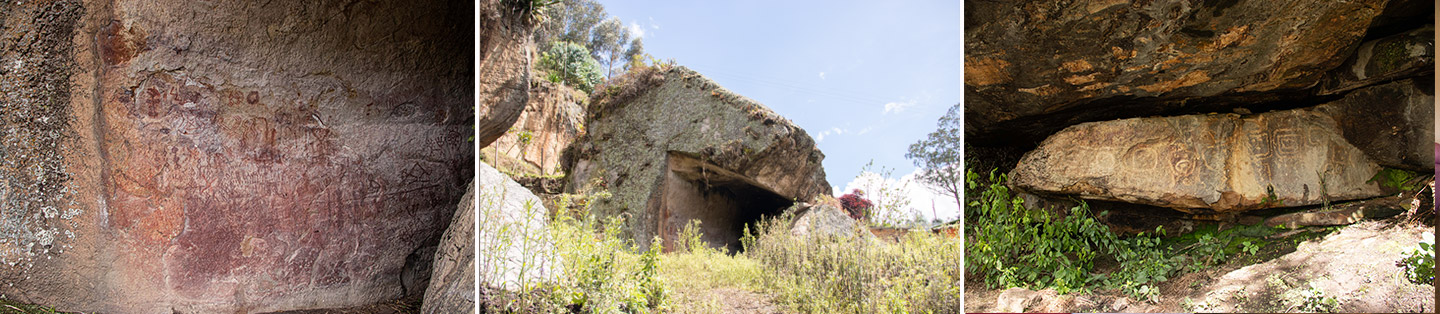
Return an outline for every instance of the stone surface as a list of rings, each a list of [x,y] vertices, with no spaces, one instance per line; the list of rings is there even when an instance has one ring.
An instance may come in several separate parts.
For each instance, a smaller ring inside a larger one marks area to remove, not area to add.
[[[567,150],[564,164],[571,182],[566,185],[569,191],[608,189],[613,198],[595,204],[595,211],[602,215],[625,215],[636,243],[647,246],[653,236],[660,236],[669,249],[678,231],[691,219],[702,219],[702,231],[709,235],[738,235],[742,223],[789,208],[795,201],[810,202],[815,196],[831,194],[822,166],[823,155],[806,132],[762,105],[721,88],[712,81],[683,66],[667,69],[635,72],[611,81],[615,94],[604,93],[587,108],[586,133]],[[712,245],[738,244],[738,236],[728,237],[724,241],[708,242]]]
[[[0,64],[42,74],[25,80],[39,89],[18,96],[42,108],[61,109],[30,118],[67,126],[64,130],[40,129],[37,138],[62,139],[63,168],[37,169],[68,173],[69,182],[57,177],[39,181],[66,183],[62,190],[38,190],[65,201],[26,208],[26,218],[7,216],[4,225],[23,225],[39,237],[3,234],[3,243],[32,252],[8,251],[36,258],[0,266],[0,294],[11,300],[54,306],[63,311],[125,313],[261,312],[365,305],[420,293],[430,256],[463,191],[462,184],[471,174],[472,68],[468,60],[473,54],[471,4],[464,2],[271,2],[115,1],[26,1],[0,4],[5,30],[0,38],[13,38]],[[7,154],[0,158],[10,164],[46,165]],[[38,150],[55,153],[47,143],[34,141]],[[0,199],[19,194],[0,190]]]
[[[475,195],[476,184],[472,181],[464,197],[460,201],[456,212],[442,238],[434,255],[433,266],[428,287],[426,288],[421,310],[422,313],[473,313],[476,305],[475,295],[476,291],[475,254],[475,222],[476,218]]]
[[[516,121],[524,110],[529,97],[531,60],[535,54],[531,36],[535,27],[528,17],[529,1],[482,0],[479,3],[479,41],[478,62],[480,71],[478,76],[479,118],[476,139],[481,147],[486,147],[505,133]]]
[[[819,236],[845,236],[864,235],[870,230],[849,216],[836,204],[822,202],[817,204],[797,204],[790,210],[798,213],[793,222],[791,233],[796,236],[803,237],[814,235]]]
[[[517,132],[507,132],[489,146],[512,159],[518,160],[524,163],[524,167],[511,167],[519,171],[539,175],[551,175],[558,174],[560,169],[560,158],[563,152],[580,134],[584,117],[584,108],[579,104],[585,96],[579,92],[565,85],[542,81],[530,90],[529,102],[512,127]],[[530,139],[527,146],[520,143],[521,132],[528,132]]]
[[[1336,94],[1364,86],[1395,79],[1433,72],[1435,55],[1434,49],[1435,37],[1433,24],[1424,27],[1378,39],[1367,41],[1360,45],[1357,51],[1340,67],[1332,71],[1326,79],[1320,94]]]
[[[1304,226],[1323,226],[1346,225],[1357,223],[1364,219],[1378,219],[1393,216],[1405,212],[1404,197],[1395,196],[1338,204],[1330,208],[1323,208],[1301,212],[1280,215],[1263,220],[1266,226],[1285,226],[1292,229]]]
[[[524,283],[531,284],[554,280],[561,272],[559,263],[554,256],[554,245],[549,236],[546,213],[548,213],[541,200],[528,190],[488,164],[480,163],[478,174],[478,213],[479,227],[477,239],[479,248],[476,257],[480,271],[478,279],[482,285],[514,291]]]
[[[1428,173],[1433,169],[1435,156],[1431,150],[1425,149],[1425,143],[1432,143],[1435,132],[1434,125],[1435,103],[1433,77],[1420,77],[1361,88],[1345,94],[1345,98],[1313,108],[1327,114],[1335,119],[1345,138],[1380,165]]]
[[[1120,201],[1194,211],[1230,212],[1275,207],[1319,204],[1325,199],[1336,201],[1380,196],[1382,192],[1376,184],[1367,182],[1380,168],[1338,134],[1334,120],[1322,113],[1305,110],[1290,110],[1251,115],[1220,114],[1128,119],[1075,125],[1048,138],[1035,150],[1025,155],[1010,176],[1012,185],[1035,192],[1077,195],[1081,198]]]
[[[965,60],[966,140],[987,143],[1036,140],[1072,124],[1120,118],[1193,113],[1203,110],[1227,112],[1232,106],[1304,97],[1329,71],[1341,65],[1360,42],[1374,18],[1385,9],[1386,0],[1343,1],[1307,0],[1262,1],[1258,0],[1204,1],[1161,0],[1137,2],[1101,0],[1059,2],[1035,0],[1015,2],[966,1]]]

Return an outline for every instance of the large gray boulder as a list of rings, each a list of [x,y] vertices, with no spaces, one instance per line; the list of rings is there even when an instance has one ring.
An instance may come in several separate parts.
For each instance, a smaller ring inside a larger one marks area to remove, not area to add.
[[[554,250],[554,243],[549,234],[547,212],[541,200],[527,189],[486,163],[478,163],[478,214],[479,225],[477,238],[479,249],[474,257],[478,260],[480,284],[516,292],[523,286],[553,281],[560,272],[560,265]]]
[[[757,220],[763,215],[779,213],[797,201],[812,201],[815,196],[831,194],[822,166],[823,155],[805,131],[759,103],[726,90],[698,73],[683,67],[634,72],[609,83],[587,109],[586,134],[567,149],[565,161],[571,191],[608,190],[614,197],[596,203],[594,209],[599,215],[627,217],[635,242],[647,248],[653,237],[659,236],[667,249],[672,248],[679,231],[691,220],[699,220],[711,246],[737,249],[743,224]]]
[[[966,1],[965,55],[966,140],[990,145],[1019,140],[1036,140],[1074,123],[1121,118],[1192,113],[1198,110],[1228,111],[1230,107],[1303,97],[1333,69],[1344,63],[1365,35],[1373,20],[1386,8],[1387,0],[1335,1],[1326,0],[1146,1]]]
[[[434,254],[430,279],[422,304],[422,313],[473,313],[476,305],[475,295],[476,289],[475,256],[475,221],[476,217],[475,196],[476,182],[472,182],[460,203],[450,225],[445,232]]]
[[[1330,73],[1324,82],[1321,94],[1338,94],[1357,88],[1395,79],[1419,75],[1434,71],[1434,45],[1435,41],[1433,24],[1405,32],[1364,42],[1346,62]]]
[[[1365,153],[1380,165],[1429,173],[1433,169],[1435,154],[1429,149],[1435,135],[1434,121],[1435,105],[1433,78],[1411,78],[1357,89],[1345,94],[1344,98],[1312,108],[1334,118],[1345,139]]]
[[[1076,195],[1083,198],[1129,202],[1193,211],[1229,212],[1274,207],[1319,204],[1323,202],[1374,197],[1383,195],[1377,184],[1369,181],[1381,168],[1341,136],[1333,119],[1323,113],[1307,110],[1290,110],[1251,115],[1218,114],[1128,119],[1078,124],[1053,135],[1023,157],[1009,178],[1015,186],[1036,192]]]

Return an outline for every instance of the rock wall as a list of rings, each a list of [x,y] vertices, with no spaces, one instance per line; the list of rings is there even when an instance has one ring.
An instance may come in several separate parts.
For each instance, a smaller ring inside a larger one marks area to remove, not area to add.
[[[526,165],[515,170],[541,175],[552,175],[561,173],[560,159],[564,149],[570,145],[581,133],[583,127],[584,109],[581,102],[586,98],[583,93],[564,85],[540,80],[530,91],[529,101],[512,127],[517,132],[506,132],[490,145],[490,148],[497,150],[509,158],[523,162]],[[530,138],[528,144],[521,144],[520,139],[520,132],[528,132]]]
[[[44,136],[70,138],[59,152],[71,179],[59,196],[67,202],[47,229],[59,242],[42,246],[42,240],[5,236],[15,244],[52,250],[45,259],[3,266],[0,293],[17,300],[55,306],[62,310],[129,313],[256,312],[364,305],[420,292],[425,285],[402,283],[418,260],[425,261],[447,225],[471,171],[470,124],[473,120],[470,63],[471,49],[472,7],[466,2],[267,2],[115,1],[30,1],[5,4],[8,29],[34,32],[31,39],[0,50],[49,59],[72,74],[46,86],[69,86],[69,95],[55,93],[27,99],[69,112],[45,116],[66,121],[67,127]],[[26,215],[48,216],[42,205]]]
[[[446,230],[434,255],[433,270],[422,304],[421,313],[473,313],[476,306],[475,241],[476,218],[475,195],[476,183],[472,181],[465,195],[460,202],[450,225]]]
[[[966,134],[969,141],[991,144],[1008,141],[1034,141],[1075,123],[1121,118],[1192,113],[1203,110],[1226,112],[1236,106],[1296,99],[1324,79],[1329,71],[1343,64],[1360,43],[1375,17],[1383,13],[1387,0],[1337,1],[1298,0],[1266,1],[1259,0],[1203,1],[1166,0],[1139,2],[1097,0],[1060,2],[1038,0],[1013,3],[966,1],[965,59]]]
[[[614,197],[594,204],[599,214],[626,216],[636,243],[647,246],[653,236],[661,236],[668,245],[690,217],[702,214],[689,209],[723,200],[738,204],[751,204],[757,207],[719,205],[728,217],[758,217],[758,213],[784,210],[793,201],[811,201],[815,196],[831,194],[821,163],[824,156],[804,130],[750,99],[732,93],[684,66],[669,69],[634,72],[611,82],[615,93],[598,93],[587,110],[586,133],[567,149],[564,163],[568,178],[567,191],[608,190]],[[698,201],[697,194],[724,193],[731,196],[711,201]]]
[[[535,54],[531,35],[535,27],[529,18],[529,1],[481,0],[479,4],[479,48],[477,61],[480,66],[478,92],[480,104],[478,110],[479,118],[476,139],[481,147],[488,146],[505,133],[516,121],[525,108],[529,95],[531,62]]]

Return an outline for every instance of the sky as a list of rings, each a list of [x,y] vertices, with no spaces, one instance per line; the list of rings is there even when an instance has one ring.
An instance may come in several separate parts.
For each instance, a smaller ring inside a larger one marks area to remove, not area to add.
[[[642,38],[646,52],[659,59],[674,59],[678,64],[695,70],[732,91],[758,101],[805,129],[816,141],[826,156],[823,162],[827,177],[837,196],[873,181],[901,183],[918,169],[904,156],[910,144],[925,138],[948,108],[961,102],[961,1],[615,1],[599,0],[609,15],[620,19]],[[903,194],[912,195],[911,205],[929,219],[933,212],[946,219],[958,216],[958,207],[952,198],[941,196],[918,184],[909,184]],[[867,180],[855,180],[872,160],[871,172],[890,170],[890,177],[867,176]]]

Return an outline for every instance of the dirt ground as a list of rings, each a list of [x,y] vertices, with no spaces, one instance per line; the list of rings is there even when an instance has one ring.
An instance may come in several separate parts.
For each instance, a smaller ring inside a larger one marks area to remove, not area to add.
[[[1034,291],[1017,288],[1002,290],[985,289],[978,278],[967,278],[965,297],[965,312],[1310,312],[1319,311],[1342,312],[1434,312],[1434,285],[1415,285],[1406,280],[1396,261],[1403,259],[1403,252],[1415,246],[1432,227],[1404,222],[1398,218],[1363,222],[1334,229],[1311,227],[1309,237],[1303,231],[1275,241],[1256,255],[1239,257],[1197,273],[1187,273],[1160,284],[1161,294],[1156,302],[1135,301],[1116,291],[1101,291],[1085,294],[1059,295],[1050,290]]]

